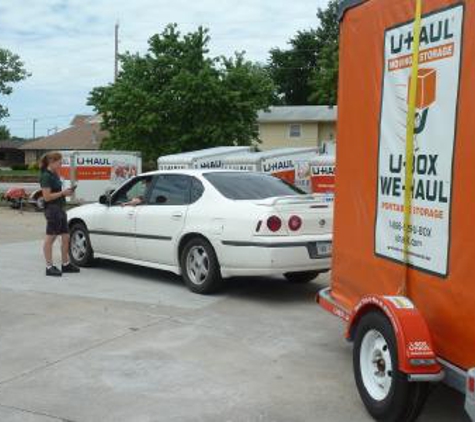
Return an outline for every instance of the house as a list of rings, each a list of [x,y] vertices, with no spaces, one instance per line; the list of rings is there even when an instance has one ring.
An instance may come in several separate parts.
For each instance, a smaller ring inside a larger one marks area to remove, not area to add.
[[[258,114],[259,137],[262,142],[259,146],[260,149],[265,150],[284,147],[324,147],[333,149],[336,141],[336,131],[337,107],[333,106],[273,106],[267,111],[260,111]]]
[[[28,143],[21,147],[25,155],[25,163],[28,164],[38,161],[42,155],[49,151],[86,150],[95,150],[100,149],[101,143],[108,133],[100,129],[101,120],[100,116],[82,115],[76,115],[71,122],[69,127],[54,134]]]
[[[9,167],[20,164],[24,164],[25,159],[25,155],[24,151],[19,148],[27,142],[20,140],[12,139],[8,140],[0,141],[0,167]]]

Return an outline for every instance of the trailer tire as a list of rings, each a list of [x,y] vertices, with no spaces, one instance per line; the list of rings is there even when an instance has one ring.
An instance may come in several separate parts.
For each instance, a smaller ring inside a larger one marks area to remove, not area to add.
[[[91,267],[94,261],[94,255],[87,227],[82,222],[76,222],[71,225],[70,232],[69,255],[72,263],[80,267]]]
[[[370,311],[362,317],[357,326],[356,330],[353,353],[353,367],[356,384],[361,398],[367,410],[375,420],[387,422],[410,422],[416,420],[420,413],[426,400],[429,389],[428,383],[409,382],[406,374],[399,371],[398,364],[397,340],[391,322],[381,311]]]

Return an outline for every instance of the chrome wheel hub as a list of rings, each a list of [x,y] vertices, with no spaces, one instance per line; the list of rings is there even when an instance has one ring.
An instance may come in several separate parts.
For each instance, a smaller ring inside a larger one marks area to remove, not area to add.
[[[186,269],[189,279],[194,283],[192,284],[201,285],[207,280],[209,272],[210,266],[209,258],[207,254],[205,249],[201,246],[193,246],[189,251],[186,260]]]
[[[87,250],[87,238],[84,232],[80,231],[75,231],[72,236],[71,241],[71,253],[73,257],[76,261],[80,261],[86,256]]]

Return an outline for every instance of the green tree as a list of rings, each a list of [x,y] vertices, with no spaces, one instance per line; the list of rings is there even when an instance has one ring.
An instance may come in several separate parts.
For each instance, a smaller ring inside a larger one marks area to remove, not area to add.
[[[24,79],[29,75],[25,69],[23,64],[18,55],[14,54],[6,49],[0,48],[0,95],[7,96],[13,92],[12,84],[19,82]],[[0,104],[0,119],[8,116],[8,109],[4,106]]]
[[[339,65],[339,23],[338,18],[339,8],[337,0],[331,0],[326,10],[319,9],[317,15],[320,25],[316,31],[318,55],[317,64],[309,81],[311,90],[311,94],[309,100],[311,103],[318,104],[336,105],[337,100]]]
[[[268,66],[269,72],[277,87],[277,91],[282,103],[287,105],[336,104],[336,99],[338,72],[338,43],[339,33],[338,10],[338,0],[330,0],[326,9],[318,9],[317,16],[317,29],[299,31],[289,42],[290,48],[284,50],[277,48],[271,50]]]
[[[290,105],[304,105],[309,103],[309,98],[312,92],[310,86],[309,81],[317,63],[317,39],[315,30],[309,30],[307,31],[299,31],[289,42],[290,48],[286,50],[275,48],[270,51],[270,58],[268,67],[269,73],[277,86],[277,90],[283,104]]]
[[[103,118],[103,128],[109,131],[110,135],[103,143],[105,149],[130,149],[142,151],[147,161],[155,160],[159,155],[222,145],[248,145],[257,140],[258,135],[256,125],[257,111],[268,107],[274,100],[275,87],[266,70],[246,60],[242,53],[230,58],[221,57],[209,58],[207,46],[210,40],[207,30],[200,27],[197,31],[183,35],[178,30],[176,25],[169,25],[163,32],[150,38],[148,52],[144,55],[126,53],[120,57],[121,69],[117,81],[109,86],[93,88],[88,101]]]
[[[10,139],[10,132],[8,128],[4,125],[0,125],[0,141],[2,140],[6,140]]]

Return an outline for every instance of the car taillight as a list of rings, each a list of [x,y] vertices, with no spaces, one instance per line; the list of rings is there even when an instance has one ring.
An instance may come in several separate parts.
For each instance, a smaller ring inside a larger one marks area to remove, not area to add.
[[[270,231],[275,232],[279,231],[280,230],[282,226],[282,222],[280,218],[276,216],[272,216],[268,218],[267,222],[267,226]]]
[[[295,216],[291,216],[288,222],[288,226],[291,231],[297,231],[301,228],[302,224],[302,220],[299,216],[293,215]]]
[[[471,394],[475,393],[475,378],[471,377],[469,377],[468,380],[468,390]]]

